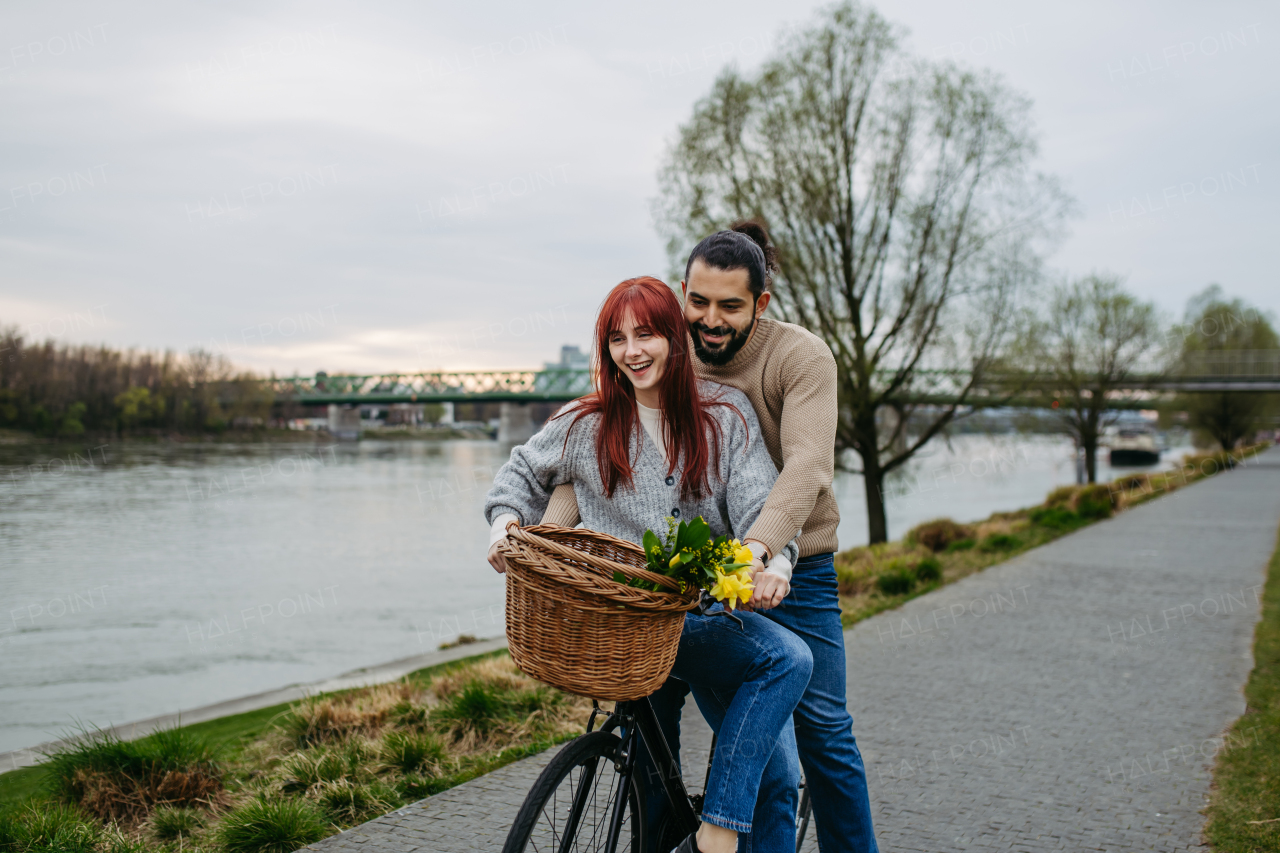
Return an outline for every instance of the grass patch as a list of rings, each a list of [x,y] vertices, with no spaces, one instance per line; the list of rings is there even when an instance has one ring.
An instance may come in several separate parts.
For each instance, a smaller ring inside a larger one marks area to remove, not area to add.
[[[1255,665],[1245,689],[1246,711],[1234,724],[1224,739],[1225,748],[1219,751],[1213,774],[1213,788],[1204,833],[1213,850],[1223,853],[1253,853],[1257,851],[1280,851],[1280,549],[1279,545],[1270,562],[1262,603],[1262,617],[1255,631],[1254,653]]]
[[[292,853],[331,834],[324,818],[318,807],[309,801],[297,799],[271,801],[256,800],[230,812],[222,821],[218,831],[218,839],[222,847],[230,853]]]
[[[174,841],[187,839],[204,828],[206,821],[205,815],[200,811],[192,808],[184,807],[160,806],[152,812],[149,826],[150,834],[159,841]]]
[[[104,853],[293,850],[417,800],[452,787],[582,733],[591,702],[556,691],[518,672],[504,651],[417,671],[392,684],[336,692],[277,707],[154,734],[130,743],[102,732],[62,748],[46,764],[1,777],[17,806],[0,810],[0,851],[59,850]],[[217,785],[198,798],[176,783],[200,774]]]

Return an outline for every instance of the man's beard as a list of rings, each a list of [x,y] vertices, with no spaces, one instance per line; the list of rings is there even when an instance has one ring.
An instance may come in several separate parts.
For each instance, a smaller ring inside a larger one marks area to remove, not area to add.
[[[692,338],[695,352],[700,361],[711,366],[723,366],[729,363],[748,341],[756,320],[753,315],[751,322],[745,330],[739,330],[727,324],[711,330],[699,321],[692,324]],[[721,344],[719,350],[713,351],[707,349],[700,334],[705,331],[715,334],[727,334],[728,336]]]

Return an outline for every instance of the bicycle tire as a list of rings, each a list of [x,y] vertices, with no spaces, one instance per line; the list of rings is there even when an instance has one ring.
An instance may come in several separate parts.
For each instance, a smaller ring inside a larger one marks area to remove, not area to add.
[[[616,850],[640,853],[644,850],[643,828],[644,824],[643,803],[638,780],[634,775],[630,778],[628,810],[615,850],[606,850],[608,826],[622,781],[614,762],[622,742],[615,734],[597,730],[570,741],[539,775],[521,807],[504,843],[503,853],[611,853]],[[577,825],[568,839],[574,803],[580,798],[581,804]],[[590,767],[589,789],[584,789],[582,783],[587,774]]]

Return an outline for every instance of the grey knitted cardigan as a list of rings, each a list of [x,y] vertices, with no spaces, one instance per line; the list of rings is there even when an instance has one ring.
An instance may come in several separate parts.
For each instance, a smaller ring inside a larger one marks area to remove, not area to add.
[[[720,428],[720,454],[714,462],[718,469],[709,476],[710,493],[697,500],[680,498],[683,458],[669,477],[664,456],[636,419],[629,439],[633,472],[633,488],[619,484],[612,499],[606,497],[595,454],[595,438],[603,416],[587,415],[570,430],[575,418],[572,402],[525,444],[514,448],[509,462],[500,469],[486,498],[485,515],[490,525],[501,513],[513,513],[523,526],[541,520],[555,486],[573,482],[583,527],[640,544],[646,528],[664,536],[668,515],[686,522],[702,515],[715,535],[740,536],[751,529],[779,475],[764,444],[758,420],[748,398],[740,391],[714,382],[698,381],[702,399],[719,399],[734,407],[714,406],[709,409]],[[794,540],[782,550],[794,565],[799,551]]]

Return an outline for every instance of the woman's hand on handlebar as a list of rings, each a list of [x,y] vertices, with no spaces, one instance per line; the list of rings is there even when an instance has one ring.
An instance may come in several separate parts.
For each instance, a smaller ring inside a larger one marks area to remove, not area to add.
[[[498,548],[502,541],[494,543],[489,549],[487,557],[489,564],[499,573],[505,573],[507,568],[505,558]]]

